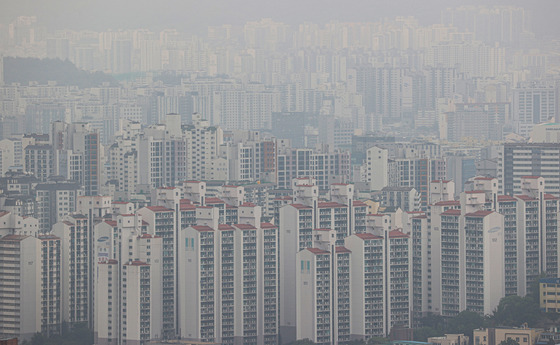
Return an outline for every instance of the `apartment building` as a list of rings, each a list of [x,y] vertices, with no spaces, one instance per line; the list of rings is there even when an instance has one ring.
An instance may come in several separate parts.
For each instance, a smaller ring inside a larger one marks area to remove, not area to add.
[[[296,287],[296,339],[308,338],[319,344],[342,344],[351,339],[366,339],[387,336],[394,327],[407,327],[411,325],[412,310],[411,287],[411,244],[410,237],[398,230],[387,231],[380,236],[369,232],[351,235],[345,238],[345,246],[336,246],[336,235],[334,230],[316,228],[313,232],[313,246],[297,252]]]
[[[78,214],[73,214],[65,217],[64,221],[54,224],[52,233],[61,239],[61,288],[62,294],[61,305],[62,321],[70,324],[86,322],[89,322],[91,303],[90,304],[91,285],[90,276],[91,264],[90,247],[92,239],[92,235],[90,231],[88,217]]]
[[[52,156],[53,174],[63,176],[67,179],[77,182],[84,187],[84,194],[88,196],[98,195],[102,181],[101,180],[101,152],[99,132],[87,123],[68,123],[57,121],[52,123],[50,135],[50,142],[52,149]]]
[[[503,195],[498,195],[498,180],[493,178],[479,177],[474,178],[467,184],[467,188],[484,193],[485,197],[480,197],[480,204],[475,208],[482,209],[495,210],[504,216],[505,246],[506,295],[518,294],[523,295],[529,292],[530,287],[539,276],[541,272],[545,272],[549,277],[556,277],[558,273],[558,257],[557,253],[558,243],[558,213],[559,201],[557,197],[547,193],[545,179],[537,176],[521,176],[521,193],[513,196]]]
[[[6,211],[0,211],[0,236],[11,235],[11,234],[16,235],[37,236],[41,233],[39,230],[39,224],[36,218],[28,217],[22,217],[14,213]]]
[[[219,224],[216,211],[213,218],[199,219],[198,225],[190,226],[180,231],[179,266],[179,283],[181,287],[178,298],[181,304],[179,311],[179,322],[182,338],[199,341],[210,341],[228,344],[235,344],[243,339],[255,344],[277,344],[278,324],[278,232],[277,227],[271,224],[260,222],[260,207],[253,206],[243,209],[244,223],[231,225]]]
[[[186,179],[193,180],[205,180],[210,179],[212,160],[218,157],[219,146],[223,143],[223,131],[220,127],[214,126],[210,126],[208,120],[202,118],[202,115],[195,113],[192,117],[192,124],[188,125],[183,128],[183,137],[186,143]]]
[[[116,215],[116,220],[105,220],[96,224],[94,231],[95,235],[94,295],[94,334],[97,344],[117,344],[142,343],[147,340],[162,339],[163,335],[163,265],[162,238],[147,233],[147,224],[143,223],[141,216],[132,214]]]
[[[38,144],[36,145],[27,145],[24,149],[24,171],[33,174],[38,179],[44,183],[50,176],[54,175],[54,170],[52,146],[43,144]]]
[[[396,207],[400,208],[404,211],[419,211],[421,208],[421,199],[419,194],[414,187],[385,187],[381,190],[382,192],[382,205],[388,207]]]
[[[432,297],[435,309],[441,308],[441,314],[447,316],[453,316],[466,309],[478,312],[483,315],[491,313],[505,293],[504,242],[504,220],[501,214],[490,211],[481,211],[467,212],[462,204],[462,209],[449,209],[441,213],[437,223],[432,223],[433,228],[441,233],[436,243],[432,237],[432,248],[438,247],[436,253],[441,255],[431,261],[432,267],[438,266],[435,276],[432,272],[433,281],[431,285],[438,285],[437,291],[442,291],[440,295],[434,293]]]
[[[119,344],[120,324],[120,288],[119,284],[120,274],[120,270],[118,261],[114,259],[109,259],[100,263],[96,268],[95,282],[96,286],[102,286],[107,287],[102,289],[95,289],[94,322],[94,339],[95,343],[100,345]]]
[[[558,92],[556,83],[552,81],[528,81],[519,84],[513,90],[513,123],[515,132],[523,136],[528,137],[531,131],[535,125],[548,121],[552,119],[557,120],[558,101]]]
[[[177,248],[178,244],[177,229],[177,217],[176,213],[173,209],[162,206],[148,206],[136,211],[147,224],[147,233],[162,238],[162,275],[163,285],[161,291],[161,297],[163,305],[162,315],[163,321],[163,338],[172,338],[176,335],[177,329],[177,311],[178,307],[177,300]]]
[[[351,338],[359,338],[366,339],[372,337],[380,337],[385,335],[385,318],[384,309],[385,288],[384,284],[385,268],[385,242],[383,237],[367,233],[351,235],[345,241],[345,246],[351,253],[352,264],[350,268],[352,305],[351,312]]]
[[[43,183],[39,184],[35,187],[36,211],[36,216],[39,221],[39,229],[44,233],[49,232],[55,223],[63,221],[64,217],[77,211],[77,201],[78,197],[84,194],[84,189],[78,183],[68,181],[61,182]]]
[[[281,189],[289,189],[293,179],[297,178],[310,177],[314,178],[319,189],[326,191],[332,183],[345,183],[349,181],[350,177],[350,153],[341,151],[329,151],[326,147],[320,150],[304,149],[298,149],[278,146],[276,171],[276,179],[277,187]]]
[[[61,243],[58,237],[50,235],[36,237],[25,235],[7,235],[0,238],[0,259],[3,263],[3,267],[0,271],[0,277],[3,283],[0,289],[0,293],[3,297],[0,302],[0,337],[16,337],[22,340],[30,340],[36,332],[47,334],[57,334],[61,331],[62,321],[60,305],[61,305],[61,265],[60,258]]]

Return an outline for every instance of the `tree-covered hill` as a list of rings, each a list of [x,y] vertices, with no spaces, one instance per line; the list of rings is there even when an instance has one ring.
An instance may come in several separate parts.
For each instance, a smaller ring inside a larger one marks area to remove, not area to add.
[[[105,82],[112,84],[116,83],[114,78],[101,72],[89,72],[79,69],[72,63],[68,60],[64,61],[57,59],[44,59],[13,57],[4,57],[3,61],[4,79],[5,84],[18,83],[26,86],[30,82],[37,82],[43,85],[50,81],[56,81],[57,85],[66,86],[76,86],[84,88],[100,86]]]

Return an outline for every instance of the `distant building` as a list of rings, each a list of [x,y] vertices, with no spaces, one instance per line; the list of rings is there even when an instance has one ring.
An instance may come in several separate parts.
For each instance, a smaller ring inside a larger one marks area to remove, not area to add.
[[[475,157],[462,155],[447,155],[446,158],[446,178],[455,182],[455,195],[459,195],[464,189],[464,185],[467,180],[478,175],[476,173]]]
[[[387,207],[397,207],[405,211],[419,211],[421,208],[421,199],[420,195],[415,188],[411,187],[386,187],[382,189],[382,206]]]
[[[389,177],[388,150],[378,147],[372,147],[367,150],[365,168],[365,179],[369,184],[370,190],[381,190],[389,185]]]
[[[497,173],[498,167],[496,160],[497,159],[484,159],[475,162],[476,176],[497,177]]]
[[[76,182],[64,182],[42,183],[37,185],[35,189],[36,197],[36,216],[39,221],[39,226],[41,232],[49,232],[55,223],[63,221],[65,216],[75,212],[77,209],[77,201],[79,196],[83,195],[83,188]]]
[[[533,81],[521,83],[513,90],[513,120],[514,132],[528,138],[534,126],[551,120],[558,121],[558,95],[558,87],[554,81]]]
[[[560,143],[560,123],[546,123],[542,124],[536,125],[532,129],[530,137],[530,141],[536,143]]]
[[[24,171],[32,174],[41,181],[45,182],[48,178],[54,174],[54,168],[52,147],[49,145],[27,145],[24,150]]]
[[[50,139],[52,148],[52,163],[53,174],[63,176],[67,179],[77,182],[84,186],[84,195],[90,196],[94,195],[98,195],[101,181],[101,150],[99,138],[99,132],[87,123],[67,123],[58,121],[53,123],[52,122]]]
[[[289,139],[293,148],[301,148],[305,147],[304,137],[305,135],[305,125],[306,117],[309,117],[309,114],[298,112],[283,112],[279,113],[272,113],[272,132],[275,137],[282,139]]]
[[[502,140],[502,130],[506,120],[506,115],[501,112],[495,110],[496,107],[489,106],[484,104],[458,104],[456,111],[447,113],[447,127],[448,139],[451,141],[460,141],[464,138],[473,138],[479,140]]]
[[[540,176],[544,178],[546,183],[545,192],[558,196],[560,193],[560,145],[553,143],[506,143],[501,148],[498,158],[498,175],[499,189],[500,193],[508,195],[521,194],[522,187],[520,179],[524,176]]]

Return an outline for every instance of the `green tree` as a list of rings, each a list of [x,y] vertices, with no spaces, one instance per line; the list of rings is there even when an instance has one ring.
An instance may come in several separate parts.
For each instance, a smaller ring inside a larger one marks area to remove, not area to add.
[[[70,329],[64,326],[61,335],[55,335],[47,337],[40,333],[36,333],[29,342],[23,342],[22,345],[89,345],[93,344],[94,338],[93,332],[87,327],[87,324],[76,324]]]
[[[492,316],[492,321],[495,326],[519,326],[525,322],[530,326],[534,326],[541,318],[541,314],[539,306],[539,302],[535,300],[534,296],[530,295],[523,297],[513,295],[502,298]]]
[[[440,315],[433,314],[429,314],[419,320],[420,326],[420,328],[430,328],[439,331],[443,334],[445,327],[446,321],[444,317]]]
[[[508,338],[505,340],[501,341],[499,345],[519,345],[519,343],[513,339],[512,338]]]
[[[444,333],[455,334],[463,334],[467,335],[472,339],[473,334],[473,330],[486,327],[487,322],[485,318],[481,316],[477,313],[472,311],[465,310],[457,315],[457,316],[449,320],[446,328]]]
[[[347,345],[366,345],[366,342],[364,340],[360,339],[358,340],[352,340],[345,343]]]
[[[31,339],[30,344],[31,345],[41,345],[45,344],[48,339],[43,335],[40,333],[35,333]]]
[[[389,339],[388,338],[380,337],[371,337],[373,338],[369,338],[367,342],[367,345],[380,345],[389,343]]]
[[[314,345],[316,344],[309,339],[301,339],[303,340],[298,340],[294,342],[290,343],[293,345]]]
[[[422,328],[415,329],[414,332],[414,339],[415,341],[426,342],[429,337],[435,337],[442,336],[445,334],[442,330],[430,327],[420,327]]]

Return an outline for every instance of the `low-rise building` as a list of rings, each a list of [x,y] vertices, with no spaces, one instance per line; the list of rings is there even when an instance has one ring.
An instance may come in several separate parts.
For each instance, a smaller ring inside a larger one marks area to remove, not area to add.
[[[474,345],[498,345],[503,341],[510,339],[514,340],[520,345],[534,345],[537,341],[542,330],[538,329],[525,327],[517,328],[499,327],[501,328],[496,328],[478,329],[473,331]]]
[[[546,312],[556,312],[560,311],[560,278],[544,278],[539,280],[539,287],[540,305],[541,311]]]
[[[464,335],[465,334],[445,334],[444,336],[438,337],[430,337],[426,340],[430,343],[434,345],[468,345],[469,343],[469,337]]]

